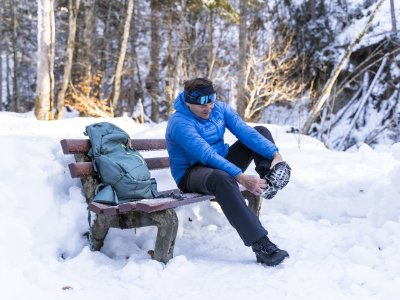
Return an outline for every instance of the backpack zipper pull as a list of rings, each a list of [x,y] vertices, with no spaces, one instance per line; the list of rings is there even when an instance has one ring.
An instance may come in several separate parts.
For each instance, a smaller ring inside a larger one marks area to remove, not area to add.
[[[127,155],[132,155],[139,159],[142,163],[144,165],[146,164],[143,158],[139,155],[138,154],[129,152],[129,151],[125,145],[123,144],[121,144],[121,145],[125,151]]]

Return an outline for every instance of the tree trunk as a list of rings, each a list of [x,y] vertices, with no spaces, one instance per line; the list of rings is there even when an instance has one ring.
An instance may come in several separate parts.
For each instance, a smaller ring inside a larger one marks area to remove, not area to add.
[[[179,16],[179,23],[180,21],[179,28],[178,47],[176,63],[175,70],[174,75],[175,73],[173,95],[177,95],[180,88],[180,84],[182,80],[186,80],[189,78],[185,78],[184,69],[184,61],[185,53],[188,47],[186,43],[186,18],[187,4],[187,0],[181,0],[180,3],[181,8]]]
[[[130,29],[131,35],[130,33],[131,39],[131,63],[130,70],[131,68],[130,80],[128,100],[128,106],[127,110],[129,113],[131,117],[135,111],[135,107],[137,103],[136,94],[137,96],[136,89],[136,83],[135,79],[136,69],[137,56],[136,49],[136,37],[137,39],[136,32],[136,21],[137,23],[136,16],[136,3],[134,3],[131,24],[131,31]]]
[[[246,86],[246,68],[247,38],[247,28],[246,24],[247,20],[247,0],[240,0],[240,14],[239,19],[240,17],[239,32],[239,47],[238,70],[237,95],[237,109],[239,116],[244,117],[246,102],[245,88]]]
[[[123,35],[120,50],[119,56],[115,72],[113,87],[112,96],[111,101],[114,112],[117,108],[120,92],[122,71],[126,53],[127,45],[128,40],[129,36],[130,25],[133,12],[133,6],[134,0],[129,0],[127,8],[127,13],[124,25]]]
[[[92,68],[91,70],[92,65],[91,61],[92,53],[92,37],[93,33],[94,15],[93,9],[94,1],[90,0],[83,0],[84,22],[82,46],[82,59],[81,63],[83,67],[81,69],[81,74],[84,80],[90,80],[92,76]],[[91,89],[87,89],[89,93]],[[89,98],[89,94],[85,95]]]
[[[390,0],[391,12],[392,29],[392,34],[393,36],[397,36],[397,22],[395,12],[394,0]]]
[[[211,78],[212,71],[213,67],[213,56],[214,58],[213,51],[213,30],[214,26],[213,22],[214,17],[214,13],[212,8],[211,7],[209,12],[208,33],[208,68],[207,73],[209,78]]]
[[[80,84],[80,81],[82,77],[82,73],[81,71],[82,67],[80,63],[79,62],[81,58],[81,54],[82,55],[80,50],[82,46],[82,35],[80,31],[82,31],[82,29],[80,30],[76,30],[75,39],[74,49],[73,53],[72,66],[71,74],[70,83],[73,86]],[[83,14],[84,8],[81,0],[79,11],[77,17],[77,29],[79,28],[83,28]]]
[[[18,57],[17,42],[17,25],[18,27],[17,12],[16,13],[17,8],[15,4],[11,4],[12,29],[12,38],[13,60],[13,94],[12,101],[11,110],[15,112],[19,112],[20,110],[20,106],[19,85],[18,77],[19,75]]]
[[[134,28],[135,28],[134,34],[132,37],[132,44],[131,48],[132,58],[132,64],[134,69],[132,73],[133,91],[132,89],[133,100],[132,113],[137,110],[135,108],[139,105],[139,101],[142,101],[142,105],[145,98],[145,85],[143,82],[140,68],[139,63],[139,58],[137,50],[141,48],[137,42],[139,42],[139,37],[141,32],[140,29],[143,23],[147,19],[148,15],[147,13],[143,13],[144,9],[143,7],[144,3],[136,0],[135,5],[134,16],[132,20],[135,24]]]
[[[3,109],[3,63],[2,65],[3,59],[3,52],[1,48],[0,50],[0,111],[3,111],[4,107]]]
[[[0,111],[3,111],[4,108],[3,103],[3,48],[1,44],[0,45]],[[3,1],[2,1],[0,9],[0,17],[3,17]],[[0,32],[3,32],[3,24],[4,23],[0,22]]]
[[[8,104],[9,109],[10,111],[11,101],[11,94],[10,85],[11,85],[10,81],[11,74],[10,76],[11,71],[10,66],[10,54],[9,49],[6,49],[6,93],[7,91],[6,97],[6,101]]]
[[[316,5],[315,1],[317,0],[309,0],[309,4],[311,12],[311,17],[313,22],[317,21],[316,20]]]
[[[160,42],[159,35],[160,37],[159,8],[159,0],[151,0],[151,58],[151,62],[150,69],[148,75],[146,79],[146,88],[151,98],[151,117],[152,121],[157,123],[159,120],[159,102],[158,104],[160,94],[159,89],[160,75],[159,77],[160,69],[159,64],[160,46]]]
[[[341,141],[338,146],[338,149],[342,149],[344,143],[347,139],[351,132],[354,126],[358,120],[361,113],[373,89],[373,88],[378,80],[386,64],[388,58],[389,57],[385,56],[373,80],[369,86],[367,91],[366,92],[363,96],[358,105],[358,108],[352,120],[348,130],[346,134],[343,137]]]
[[[101,96],[104,78],[108,78],[105,76],[107,67],[107,61],[109,61],[109,44],[108,42],[110,29],[111,9],[112,5],[108,5],[107,14],[103,32],[103,35],[101,45],[98,47],[101,49],[101,53],[96,73],[98,77],[97,80],[99,81],[93,87],[92,91],[93,97],[100,100]]]
[[[55,116],[56,119],[60,119],[62,116],[62,111],[64,106],[64,102],[65,94],[67,90],[70,80],[74,50],[76,30],[76,22],[80,1],[81,0],[69,0],[69,28],[68,35],[66,52],[65,57],[64,73],[62,82],[61,89],[58,94],[57,101],[57,108]]]
[[[54,64],[54,43],[55,39],[54,16],[54,4],[53,0],[39,0],[38,5],[38,54],[37,77],[36,97],[35,106],[35,115],[38,120],[47,120],[52,119],[52,106],[54,94],[54,76],[53,72]]]
[[[333,70],[330,78],[324,87],[319,98],[314,106],[311,111],[301,131],[303,134],[307,134],[310,130],[311,126],[315,121],[319,115],[320,111],[324,108],[325,103],[329,96],[336,80],[352,52],[354,47],[359,43],[371,25],[374,18],[378,10],[382,4],[386,0],[381,0],[376,6],[374,11],[367,22],[365,28],[361,32],[357,38],[349,47],[347,51],[344,55],[340,61]]]
[[[167,110],[168,115],[171,115],[173,111],[173,103],[174,99],[173,90],[173,54],[172,43],[173,45],[172,37],[173,29],[174,31],[173,24],[173,8],[174,0],[170,0],[169,3],[168,20],[167,18],[168,26],[168,42],[167,65],[167,80],[166,87],[168,106],[168,112]]]

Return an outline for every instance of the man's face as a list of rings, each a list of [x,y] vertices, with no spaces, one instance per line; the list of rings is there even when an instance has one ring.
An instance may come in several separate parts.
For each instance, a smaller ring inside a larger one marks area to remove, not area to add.
[[[212,102],[204,105],[200,105],[188,103],[186,103],[192,113],[199,117],[203,119],[209,119],[209,117],[214,106],[214,103]]]

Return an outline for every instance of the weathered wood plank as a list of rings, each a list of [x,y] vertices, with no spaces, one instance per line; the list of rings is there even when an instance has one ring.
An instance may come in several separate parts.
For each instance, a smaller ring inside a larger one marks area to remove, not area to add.
[[[118,214],[119,212],[118,206],[112,206],[100,203],[93,202],[88,205],[88,209],[93,212],[97,214],[114,215]]]
[[[91,146],[89,139],[64,139],[60,141],[64,154],[86,154],[89,150]],[[137,150],[141,151],[160,150],[166,150],[166,143],[165,139],[133,139],[131,140],[133,147]]]
[[[127,203],[126,203],[118,205],[119,209],[119,212],[122,213],[126,213],[137,210],[136,207],[136,203],[134,202],[129,202]]]
[[[136,203],[132,202],[121,204],[117,206],[113,206],[105,204],[93,202],[88,205],[89,210],[97,214],[114,215],[121,213],[126,213],[137,210],[136,209]]]
[[[72,163],[68,165],[69,167],[70,173],[72,178],[78,178],[88,176],[97,176],[97,173],[94,171],[93,166],[91,162],[78,162],[76,163]]]
[[[92,162],[75,162],[77,163],[73,163],[69,164],[69,168],[70,172],[72,178],[78,178],[88,176],[97,176],[97,173],[94,171]],[[145,158],[145,160],[150,170],[161,169],[169,168],[170,164],[169,163],[169,157],[157,157],[155,158]]]
[[[97,214],[114,215],[122,213],[127,213],[133,211],[140,211],[148,213],[156,212],[165,210],[169,208],[174,208],[194,203],[213,199],[215,196],[196,194],[192,193],[188,194],[180,194],[184,198],[183,200],[175,199],[170,197],[166,198],[160,198],[140,200],[141,201],[124,203],[116,206],[114,206],[98,203],[93,202],[89,204],[89,210]]]
[[[150,213],[164,210],[170,208],[174,208],[190,204],[208,200],[214,199],[214,196],[210,195],[192,194],[182,194],[182,196],[187,198],[180,200],[172,198],[152,199],[154,201],[141,201],[137,202],[136,206],[136,210],[145,212]]]

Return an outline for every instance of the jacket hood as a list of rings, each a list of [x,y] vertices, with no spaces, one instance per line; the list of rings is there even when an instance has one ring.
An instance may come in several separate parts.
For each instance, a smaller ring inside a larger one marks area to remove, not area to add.
[[[190,112],[190,111],[185,102],[184,97],[184,92],[180,92],[174,101],[174,107],[176,110],[177,111],[184,113]]]

